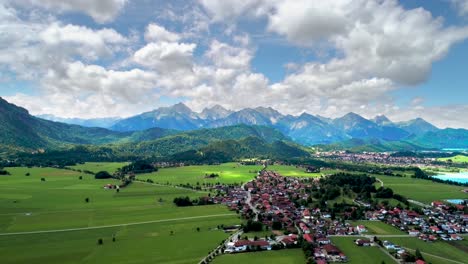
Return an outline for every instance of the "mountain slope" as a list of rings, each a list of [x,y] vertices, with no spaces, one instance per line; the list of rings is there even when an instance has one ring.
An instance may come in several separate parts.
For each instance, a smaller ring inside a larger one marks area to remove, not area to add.
[[[136,116],[121,120],[112,126],[111,129],[117,131],[135,131],[158,127],[167,129],[182,130],[191,130],[201,128],[205,122],[204,120],[182,103],[181,103],[168,107],[162,107],[152,111],[141,114]]]
[[[411,134],[420,135],[424,134],[428,132],[434,132],[440,129],[438,129],[438,128],[421,118],[418,118],[404,122],[400,122],[395,125]]]
[[[89,128],[76,125],[72,125],[46,120],[32,116],[27,110],[9,103],[0,97],[0,146],[5,149],[11,150],[32,151],[40,149],[56,149],[68,147],[74,144],[103,144],[112,143],[120,141],[133,142],[158,138],[164,136],[175,133],[174,131],[168,131],[161,129],[154,129],[132,133],[130,132],[117,132],[101,128]]]

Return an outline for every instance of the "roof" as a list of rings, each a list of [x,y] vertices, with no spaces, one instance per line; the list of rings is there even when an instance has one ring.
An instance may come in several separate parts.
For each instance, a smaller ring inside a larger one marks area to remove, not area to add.
[[[327,244],[323,246],[323,249],[328,253],[340,253],[341,251],[335,246],[331,244]]]

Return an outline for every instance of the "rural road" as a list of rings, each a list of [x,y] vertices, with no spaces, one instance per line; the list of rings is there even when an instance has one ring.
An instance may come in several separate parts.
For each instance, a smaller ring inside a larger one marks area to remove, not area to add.
[[[445,261],[456,263],[463,264],[467,264],[465,263],[454,260],[443,257],[436,255],[431,254],[426,252],[421,251],[422,254],[430,256],[441,259]],[[410,248],[404,247],[406,249],[414,252],[415,250]]]
[[[227,216],[238,216],[235,214],[220,214],[210,215],[198,216],[178,218],[169,219],[165,219],[149,221],[129,223],[123,224],[119,224],[100,226],[87,227],[66,229],[50,230],[34,231],[20,232],[4,233],[0,233],[0,236],[21,235],[35,234],[52,233],[65,232],[78,231],[98,229],[107,228],[127,226],[139,225],[155,223],[160,223],[187,220],[197,219],[212,218]]]
[[[251,193],[250,191],[246,191],[247,193],[247,197],[246,202],[253,211],[255,214],[255,221],[258,221],[258,216],[259,212],[257,208],[254,207],[251,203]],[[241,187],[243,190],[245,185],[245,184],[244,183]]]

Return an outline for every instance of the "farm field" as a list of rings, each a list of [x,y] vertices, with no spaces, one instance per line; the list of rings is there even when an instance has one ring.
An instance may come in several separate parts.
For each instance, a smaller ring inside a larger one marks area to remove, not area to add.
[[[113,173],[124,166],[130,164],[127,162],[87,162],[83,164],[78,164],[74,166],[69,167],[73,169],[85,171],[85,170],[90,171],[94,173],[96,173],[100,171],[106,171],[112,174]]]
[[[387,224],[380,221],[354,221],[350,223],[355,227],[358,225],[364,225],[368,231],[364,234],[381,235],[405,235],[406,233],[392,226]]]
[[[454,199],[468,199],[468,193],[463,193],[462,190],[466,188],[463,187],[445,184],[432,182],[427,180],[417,179],[410,178],[409,176],[405,177],[394,177],[390,176],[378,175],[377,178],[381,179],[384,183],[384,187],[392,188],[394,192],[404,196],[409,199],[415,200],[429,204],[433,201],[437,200]]]
[[[272,263],[279,264],[301,264],[305,263],[305,258],[304,254],[301,249],[285,249],[287,250],[270,251],[266,251],[249,253],[231,254],[222,255],[215,258],[213,262],[215,264],[233,264],[244,263],[248,264],[252,263],[259,264],[268,264]]]
[[[190,190],[158,186],[136,182],[119,191],[103,189],[103,185],[119,183],[113,179],[97,180],[91,175],[69,170],[46,168],[6,168],[11,175],[0,176],[0,235],[0,253],[3,263],[126,263],[131,259],[133,263],[194,263],[203,258],[206,253],[229,235],[215,228],[220,225],[233,225],[241,222],[237,215],[227,210],[225,206],[220,205],[188,207],[176,207],[172,202],[175,197],[188,196],[193,199],[198,198],[203,194]],[[99,238],[104,238],[104,245],[96,245]],[[4,235],[17,232],[32,232],[27,234]],[[35,233],[35,231],[55,230],[55,232]],[[117,239],[115,243],[110,240],[115,233]],[[27,247],[29,254],[22,254]],[[89,203],[84,202],[86,197],[90,199]],[[82,230],[62,230],[79,228]]]
[[[229,235],[215,228],[220,224],[231,224],[236,223],[237,219],[228,217],[213,219],[196,219],[166,223],[159,223],[78,231],[43,234],[20,235],[14,236],[0,236],[0,253],[3,263],[139,263],[177,263],[188,264],[197,263],[212,249]],[[99,238],[103,239],[103,245],[96,245]],[[111,242],[114,234],[117,242]],[[29,254],[23,254],[26,248]],[[200,227],[200,232],[195,230]]]
[[[142,180],[150,179],[158,183],[164,184],[168,183],[173,184],[189,184],[194,185],[197,183],[215,183],[219,182],[229,184],[240,184],[249,181],[255,177],[257,172],[262,169],[262,166],[250,165],[240,165],[242,164],[232,162],[218,165],[214,165],[188,166],[172,168],[161,168],[156,172],[138,175],[137,177]],[[276,171],[284,176],[299,177],[316,177],[321,175],[321,173],[307,173],[301,168],[296,168],[295,166],[277,165],[270,165],[267,169]],[[204,176],[211,173],[218,174],[220,177],[211,178],[207,178]]]
[[[468,156],[462,155],[456,155],[456,156],[444,158],[438,158],[437,160],[441,161],[445,161],[452,160],[452,162],[457,163],[468,163]]]
[[[257,172],[263,168],[261,166],[247,165],[241,165],[237,163],[226,163],[218,165],[199,165],[179,167],[169,168],[161,168],[156,172],[145,174],[140,174],[136,177],[143,180],[150,179],[155,182],[164,184],[168,183],[173,184],[188,184],[195,185],[197,182],[201,184],[204,183],[214,183],[218,182],[230,184],[246,182],[254,178]],[[210,173],[218,174],[220,177],[210,178],[206,178],[205,175]]]
[[[348,263],[352,264],[365,263],[376,263],[376,264],[384,262],[388,264],[396,262],[377,247],[359,247],[354,244],[354,240],[358,238],[344,237],[332,237],[332,243],[336,245],[340,249],[343,251],[348,258]],[[370,259],[373,262],[369,262]]]
[[[453,246],[448,243],[440,241],[432,243],[425,242],[416,238],[389,238],[385,239],[403,247],[414,250],[418,248],[422,253],[423,257],[428,261],[434,264],[441,264],[450,263],[443,259],[443,258],[447,258],[453,260],[463,263],[465,263],[468,258],[468,253],[461,250]],[[426,253],[437,256],[442,257],[442,258],[439,258],[425,254]]]
[[[319,173],[307,173],[304,168],[297,168],[296,166],[278,165],[269,165],[267,169],[270,170],[275,171],[279,173],[284,176],[295,177],[319,177],[323,174],[331,174],[335,172],[337,172],[337,170],[326,170],[322,171]]]

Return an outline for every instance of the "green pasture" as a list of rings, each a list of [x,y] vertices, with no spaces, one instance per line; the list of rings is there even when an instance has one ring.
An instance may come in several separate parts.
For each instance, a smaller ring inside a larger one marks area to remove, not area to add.
[[[354,222],[349,222],[355,227],[359,225],[364,225],[368,231],[364,234],[375,235],[405,235],[406,233],[392,226],[380,221],[352,221]]]
[[[78,164],[74,166],[70,166],[70,168],[77,170],[86,171],[84,170],[90,171],[94,173],[96,173],[100,171],[106,171],[112,174],[113,173],[115,172],[120,168],[129,164],[128,162],[87,162],[83,164]]]
[[[158,186],[136,182],[125,188],[121,189],[119,193],[114,190],[107,190],[102,187],[109,183],[115,184],[119,182],[113,179],[97,180],[91,175],[82,174],[83,179],[79,180],[79,172],[46,168],[6,168],[12,175],[0,177],[0,232],[13,232],[43,230],[87,227],[177,218],[231,213],[222,205],[187,207],[176,207],[173,203],[173,198],[181,196],[188,196],[194,199],[206,194],[183,189]],[[84,198],[89,198],[90,202],[86,203]],[[25,176],[26,171],[30,173],[30,176]],[[40,181],[43,177],[47,181]]]
[[[227,254],[216,257],[213,262],[215,264],[236,264],[240,263],[251,264],[269,264],[273,263],[278,264],[301,264],[305,263],[305,258],[304,254],[301,249],[285,249],[287,250],[269,251],[265,251],[249,253]]]
[[[168,168],[161,168],[156,172],[145,174],[141,174],[137,175],[138,178],[143,180],[150,179],[156,182],[164,184],[168,183],[171,184],[186,184],[188,183],[193,185],[197,183],[216,183],[218,182],[231,184],[236,183],[238,184],[252,180],[262,168],[261,166],[247,165],[243,165],[236,163],[225,163],[218,165],[206,165],[188,166]],[[205,176],[213,173],[219,175],[219,177],[211,178]]]
[[[456,155],[456,156],[444,158],[439,158],[436,160],[442,161],[446,161],[450,160],[455,163],[468,163],[468,156],[464,155]]]
[[[50,233],[35,233],[8,235],[0,235],[0,254],[2,263],[188,263],[195,263],[229,235],[217,230],[216,226],[238,224],[242,221],[223,205],[185,207],[176,207],[172,202],[175,197],[188,196],[194,199],[206,194],[188,190],[136,182],[119,191],[103,189],[103,185],[119,183],[114,179],[96,180],[93,175],[83,174],[75,171],[47,168],[7,168],[11,175],[0,176],[0,234],[56,230]],[[99,238],[104,238],[104,245],[96,245]],[[63,230],[89,227],[94,228],[87,230]],[[117,242],[111,239],[115,233]],[[89,198],[90,202],[86,203],[84,198]]]
[[[378,175],[377,178],[381,179],[384,183],[384,187],[389,187],[396,193],[405,196],[406,198],[430,204],[434,200],[457,199],[468,199],[468,193],[461,192],[465,187],[440,183],[436,183],[428,180],[415,179],[408,176],[404,177],[395,177],[382,175]]]
[[[250,165],[242,165],[239,163],[226,163],[218,165],[199,165],[179,167],[169,168],[161,168],[156,172],[145,174],[141,174],[137,175],[138,178],[143,180],[150,179],[157,183],[166,184],[191,184],[191,185],[207,183],[221,183],[232,184],[236,183],[239,184],[247,182],[251,180],[256,176],[258,171],[262,169],[262,166]],[[304,169],[293,166],[279,165],[273,165],[268,167],[268,170],[273,170],[278,172],[284,176],[299,177],[316,177],[322,174],[306,173]],[[205,176],[213,173],[219,175],[219,177],[211,178]]]
[[[417,238],[406,238],[388,238],[382,239],[390,241],[395,244],[399,245],[405,248],[414,250],[419,249],[422,253],[423,257],[429,262],[436,264],[441,264],[450,263],[443,259],[427,255],[426,253],[448,259],[457,261],[465,264],[468,259],[468,253],[463,251],[456,247],[449,244],[449,243],[441,241],[432,242],[425,242]]]
[[[165,223],[147,224],[123,227],[117,227],[78,231],[42,234],[7,236],[0,236],[0,254],[2,263],[143,263],[169,263],[188,264],[197,263],[209,252],[230,235],[216,229],[217,225],[238,223],[237,219],[230,217],[221,217],[214,219],[197,219]],[[103,239],[103,245],[96,244],[99,238]],[[116,242],[112,242],[112,238],[115,234]]]
[[[357,246],[354,242],[357,238],[349,237],[333,237],[331,242],[344,252],[348,259],[348,263],[352,264],[369,263],[374,263],[379,264],[384,262],[388,264],[396,262],[392,258],[383,252],[380,248],[376,247],[361,247]]]

